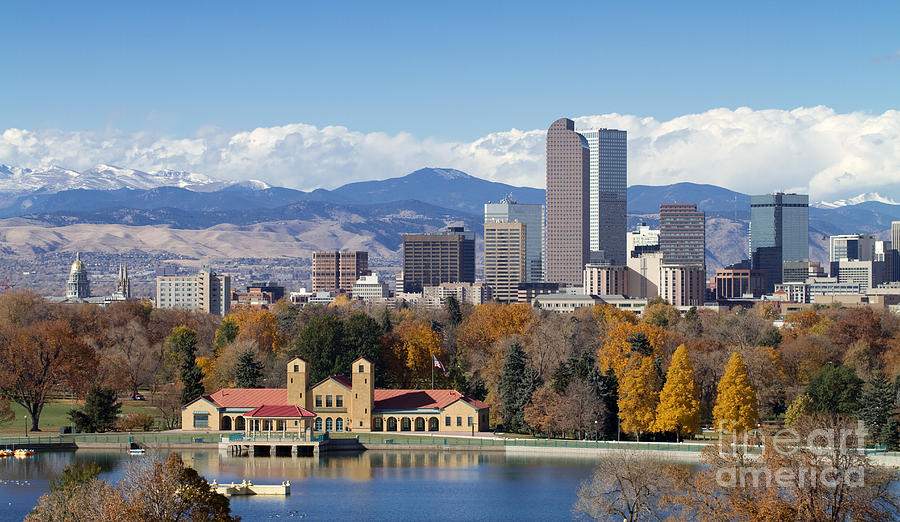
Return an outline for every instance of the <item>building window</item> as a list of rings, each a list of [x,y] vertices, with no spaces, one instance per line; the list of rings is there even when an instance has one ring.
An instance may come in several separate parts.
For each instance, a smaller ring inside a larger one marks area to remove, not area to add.
[[[322,419],[320,418],[316,418],[315,421],[314,425],[315,427],[315,431],[322,431]]]
[[[293,366],[293,371],[295,372],[299,372],[299,366],[300,365],[296,364],[294,365]]]
[[[462,425],[462,418],[461,416],[457,416],[456,419],[456,425],[459,427],[463,426]]]
[[[339,417],[336,421],[335,427],[336,431],[343,431],[344,424],[343,423],[343,419]]]
[[[364,365],[360,364],[358,368],[358,373],[364,373]]]
[[[474,425],[474,420],[472,416],[469,416],[468,419],[468,426],[471,427]]]
[[[343,407],[343,396],[341,395],[337,395],[335,401],[336,399],[336,407],[340,408]]]
[[[327,418],[325,424],[325,431],[332,431],[333,429],[333,419],[331,418]]]
[[[449,416],[445,418],[445,426],[450,427],[451,425],[451,416],[450,418]]]
[[[316,395],[315,398],[315,405],[317,408],[321,408],[322,406],[322,396],[320,395]]]
[[[330,408],[333,407],[333,399],[332,395],[326,395],[325,398],[325,404],[326,408]]]
[[[193,424],[195,428],[205,428],[209,427],[209,415],[206,413],[194,413],[193,420],[194,418],[194,424]]]

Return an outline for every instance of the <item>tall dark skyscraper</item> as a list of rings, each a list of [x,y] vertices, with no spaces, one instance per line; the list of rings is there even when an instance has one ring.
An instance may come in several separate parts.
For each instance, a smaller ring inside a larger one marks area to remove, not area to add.
[[[548,129],[546,147],[546,226],[545,231],[546,251],[544,271],[546,282],[565,283],[577,286],[582,284],[584,265],[590,260],[589,227],[589,198],[590,150],[586,138],[574,130],[574,122],[566,117],[554,122]]]
[[[426,234],[406,234],[402,236],[403,248],[404,292],[421,292],[424,286],[436,286],[442,283],[475,282],[475,234],[460,227],[449,227],[440,233]]]
[[[767,291],[772,291],[775,284],[807,279],[809,254],[808,223],[808,195],[777,193],[751,197],[750,252],[753,269],[764,271],[767,278]]]
[[[595,259],[609,265],[626,265],[627,201],[627,131],[603,128],[594,130],[578,131],[587,140],[590,152],[589,179],[589,246],[593,263]]]
[[[660,204],[660,227],[659,244],[662,255],[662,264],[669,265],[698,266],[705,267],[705,212],[696,210],[696,204],[676,204]]]

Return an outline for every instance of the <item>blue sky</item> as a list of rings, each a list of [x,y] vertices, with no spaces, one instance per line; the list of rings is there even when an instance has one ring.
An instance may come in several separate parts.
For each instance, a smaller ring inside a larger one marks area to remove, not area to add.
[[[900,93],[900,2],[731,2],[697,3],[688,8],[668,3],[385,2],[234,2],[20,2],[1,6],[4,81],[0,85],[0,128],[84,130],[110,128],[189,137],[210,126],[237,131],[300,122],[316,126],[341,125],[360,132],[408,132],[422,139],[471,140],[499,130],[544,128],[560,115],[634,114],[663,120],[716,108],[788,109],[825,105],[841,113],[856,111],[878,114],[898,106]]]

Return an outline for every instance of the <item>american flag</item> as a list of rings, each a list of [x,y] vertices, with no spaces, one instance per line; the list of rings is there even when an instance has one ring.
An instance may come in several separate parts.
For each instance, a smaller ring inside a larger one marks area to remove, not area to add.
[[[434,354],[432,354],[434,367],[438,368],[442,371],[445,376],[447,376],[447,372],[445,368],[442,363],[438,360]]]

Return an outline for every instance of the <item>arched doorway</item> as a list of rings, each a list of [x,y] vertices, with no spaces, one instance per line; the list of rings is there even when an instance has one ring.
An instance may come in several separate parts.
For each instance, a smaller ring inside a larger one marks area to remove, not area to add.
[[[314,426],[314,430],[317,431],[321,432],[322,430],[322,419],[320,418],[316,418],[315,421]]]
[[[335,426],[335,430],[340,432],[344,430],[344,423],[342,418],[337,418],[336,421]]]
[[[409,418],[402,418],[401,421],[401,431],[411,431],[411,423]]]
[[[223,416],[221,429],[224,431],[231,431],[232,429],[232,422],[231,417],[226,415],[227,416]]]
[[[238,431],[243,431],[245,428],[245,421],[243,417],[239,416],[235,418],[234,427],[234,429]]]
[[[377,417],[373,419],[373,426],[372,430],[375,431],[382,431],[383,429],[383,419],[379,417]]]
[[[387,431],[397,431],[397,422],[396,418],[392,417],[389,417],[387,423]]]
[[[439,429],[439,421],[437,417],[433,417],[429,419],[428,424],[428,431],[438,431]]]
[[[331,418],[326,418],[325,427],[325,431],[328,432],[333,431],[333,419]]]
[[[415,431],[425,431],[425,419],[420,417],[419,417],[415,419]]]

